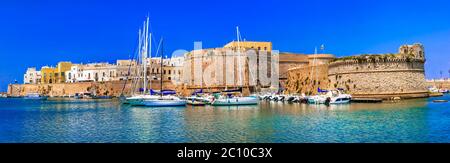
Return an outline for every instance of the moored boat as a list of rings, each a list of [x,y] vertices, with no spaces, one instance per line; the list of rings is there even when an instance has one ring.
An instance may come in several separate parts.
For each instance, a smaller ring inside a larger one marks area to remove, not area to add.
[[[182,106],[186,106],[186,101],[175,96],[167,95],[169,96],[163,96],[159,98],[155,99],[147,99],[134,102],[132,105],[137,106],[157,107],[173,107]]]
[[[38,93],[28,93],[25,97],[24,95],[24,99],[37,100],[47,100],[48,98],[48,96],[44,96]]]
[[[258,97],[253,96],[241,97],[237,96],[233,96],[230,94],[225,95],[227,96],[220,95],[216,95],[214,99],[211,104],[211,105],[216,106],[225,106],[242,105],[257,105],[259,100],[258,101]]]
[[[329,104],[343,104],[350,103],[352,96],[348,94],[344,94],[342,89],[336,89],[338,90],[333,90],[328,92],[326,96],[328,96],[329,100]]]

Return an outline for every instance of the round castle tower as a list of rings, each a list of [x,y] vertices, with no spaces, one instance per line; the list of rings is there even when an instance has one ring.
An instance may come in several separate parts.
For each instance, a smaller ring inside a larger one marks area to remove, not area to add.
[[[424,72],[424,65],[425,61],[424,48],[422,44],[414,44],[412,45],[404,45],[399,48],[399,52],[396,54],[366,55],[355,56],[340,58],[330,63],[329,67],[328,76],[330,83],[329,88],[341,88],[347,91],[355,97],[366,98],[378,98],[389,99],[393,97],[409,98],[428,97],[428,92],[426,88],[426,82]]]

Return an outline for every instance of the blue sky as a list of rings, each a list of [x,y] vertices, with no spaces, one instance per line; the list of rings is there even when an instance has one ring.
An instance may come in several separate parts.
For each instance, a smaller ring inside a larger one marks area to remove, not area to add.
[[[47,0],[22,1],[0,1],[0,91],[6,91],[7,85],[16,79],[21,83],[27,67],[38,67],[55,64],[59,61],[69,61],[80,63],[104,61],[113,62],[117,59],[127,59],[136,47],[137,31],[148,13],[152,23],[152,30],[156,38],[164,37],[166,54],[178,49],[192,50],[194,41],[202,41],[204,47],[219,47],[235,39],[235,26],[240,26],[242,36],[248,40],[272,41],[275,50],[303,53],[314,53],[314,46],[326,45],[325,52],[341,56],[365,53],[379,53],[396,52],[400,45],[422,42],[426,49],[426,78],[440,77],[439,71],[443,71],[446,78],[450,67],[450,6],[450,0],[435,0],[431,1],[421,0],[342,0],[338,1],[324,0],[275,1],[239,0],[215,1],[200,0],[182,1],[160,0],[156,1],[148,0],[144,1],[132,0],[123,1]]]

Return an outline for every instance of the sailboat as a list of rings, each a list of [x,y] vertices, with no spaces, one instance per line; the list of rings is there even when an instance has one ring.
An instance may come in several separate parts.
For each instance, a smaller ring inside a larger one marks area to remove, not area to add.
[[[160,84],[160,88],[159,95],[161,96],[152,96],[151,94],[150,98],[145,98],[138,101],[133,105],[135,105],[153,107],[171,107],[182,106],[186,106],[186,101],[174,95],[177,92],[171,91],[163,90],[163,66],[164,68],[163,61],[163,39],[161,39],[161,59]]]
[[[216,106],[223,106],[242,105],[257,105],[259,100],[257,96],[248,96],[246,97],[242,96],[242,84],[244,80],[243,81],[242,73],[243,72],[239,71],[240,88],[236,91],[237,90],[233,90],[229,91],[229,90],[222,91],[223,94],[216,93],[211,105]],[[239,67],[240,71],[242,69],[241,56],[240,41],[241,35],[240,37],[239,27],[236,27],[237,33],[237,47]]]
[[[143,29],[139,30],[138,57],[138,62],[140,59],[141,64],[136,64],[137,72],[137,77],[133,83],[134,86],[139,86],[139,82],[141,78],[141,77],[143,77],[143,89],[142,93],[134,94],[130,97],[126,98],[125,103],[127,103],[133,105],[140,105],[143,100],[150,99],[156,99],[159,97],[154,95],[150,94],[147,93],[147,83],[148,85],[147,76],[147,59],[150,53],[150,57],[151,55],[151,40],[152,36],[150,32],[149,31],[149,17],[147,17],[146,21],[144,21]],[[143,70],[142,76],[140,75],[142,74],[138,71],[142,68]],[[150,83],[150,89],[151,87],[151,81]]]

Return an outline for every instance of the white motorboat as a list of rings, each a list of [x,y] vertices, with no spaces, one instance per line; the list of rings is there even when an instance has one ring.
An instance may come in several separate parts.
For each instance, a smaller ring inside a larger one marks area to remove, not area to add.
[[[351,95],[342,93],[342,90],[332,90],[330,91],[326,91],[326,94],[322,94],[313,96],[310,96],[308,99],[308,103],[311,104],[342,104],[349,103],[351,100]]]
[[[259,100],[258,99],[258,98],[253,96],[245,97],[231,97],[223,96],[217,99],[214,99],[211,104],[211,105],[216,106],[225,106],[242,105],[257,105]]]
[[[331,90],[333,91],[329,91],[326,95],[328,99],[329,97],[329,104],[343,104],[350,103],[352,96],[349,94],[345,94],[341,91],[343,90]]]

